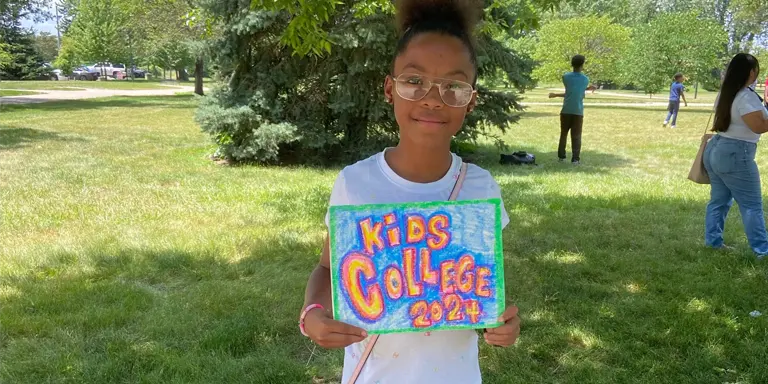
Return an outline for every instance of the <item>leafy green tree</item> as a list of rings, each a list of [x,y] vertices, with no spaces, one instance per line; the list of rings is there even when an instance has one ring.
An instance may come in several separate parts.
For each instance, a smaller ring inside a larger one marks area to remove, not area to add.
[[[572,56],[579,54],[584,55],[587,59],[585,70],[594,82],[616,82],[620,74],[617,63],[625,53],[629,44],[630,30],[620,25],[612,23],[608,17],[588,16],[564,20],[555,20],[543,26],[538,32],[538,40],[534,56],[540,65],[533,71],[534,78],[544,81],[558,81],[562,76],[564,72],[571,70],[570,60]]]
[[[57,37],[49,33],[45,32],[41,32],[34,36],[34,47],[39,56],[46,62],[53,62],[58,54],[58,44]]]
[[[629,51],[622,60],[624,83],[638,85],[649,94],[658,93],[667,87],[675,73],[680,72],[692,81],[714,86],[719,80],[712,72],[722,68],[722,52],[727,40],[727,35],[722,26],[713,20],[700,18],[696,13],[673,13],[659,16],[647,25],[636,28],[633,33]]]
[[[71,42],[78,58],[82,61],[95,63],[102,62],[125,62],[130,55],[126,48],[130,44],[123,29],[130,21],[118,0],[79,0],[77,14],[67,32],[67,36],[71,38]],[[101,75],[107,76],[106,72]]]

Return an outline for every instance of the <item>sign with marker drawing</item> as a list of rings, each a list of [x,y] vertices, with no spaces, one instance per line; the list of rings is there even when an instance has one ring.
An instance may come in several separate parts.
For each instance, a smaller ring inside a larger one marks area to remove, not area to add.
[[[501,201],[497,199],[482,200],[433,202],[355,206],[331,206],[330,211],[330,249],[333,313],[336,320],[360,327],[373,334],[435,330],[488,328],[500,325],[497,319],[505,310],[502,242],[501,231]]]

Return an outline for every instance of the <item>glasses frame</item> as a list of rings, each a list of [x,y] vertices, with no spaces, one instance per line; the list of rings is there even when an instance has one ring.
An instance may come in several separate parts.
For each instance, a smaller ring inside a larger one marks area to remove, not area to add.
[[[419,101],[425,98],[431,91],[436,84],[438,87],[438,93],[442,102],[447,106],[457,108],[463,108],[470,104],[477,93],[477,90],[469,83],[462,81],[453,79],[430,77],[414,73],[402,73],[397,76],[391,76],[395,84],[394,87],[397,94],[402,98],[409,101]],[[466,84],[472,91],[471,95],[466,103],[462,105],[452,105],[447,103],[444,98],[444,94],[448,91],[443,89],[442,85],[448,83],[458,83]],[[429,87],[422,97],[417,99],[406,97],[402,94],[399,88],[399,84],[405,81],[404,76],[417,76],[429,82]],[[436,80],[443,80],[441,81],[434,81]]]

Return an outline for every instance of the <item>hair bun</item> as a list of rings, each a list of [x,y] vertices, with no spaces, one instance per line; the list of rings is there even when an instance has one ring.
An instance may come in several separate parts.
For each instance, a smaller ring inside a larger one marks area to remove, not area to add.
[[[396,9],[397,25],[401,34],[416,25],[438,23],[448,23],[452,24],[463,31],[467,36],[471,35],[473,30],[479,21],[481,16],[482,7],[478,0],[396,0]]]

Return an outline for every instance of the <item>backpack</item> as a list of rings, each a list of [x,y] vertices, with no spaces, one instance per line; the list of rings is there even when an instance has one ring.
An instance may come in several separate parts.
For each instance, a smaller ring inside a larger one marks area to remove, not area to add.
[[[535,160],[535,155],[528,153],[524,151],[518,151],[508,155],[501,153],[499,163],[503,165],[536,165]]]

